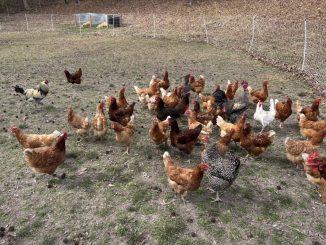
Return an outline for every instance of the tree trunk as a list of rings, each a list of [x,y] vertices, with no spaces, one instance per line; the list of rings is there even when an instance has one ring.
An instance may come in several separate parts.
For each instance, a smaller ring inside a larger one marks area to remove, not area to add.
[[[23,2],[25,10],[30,10],[31,9],[29,5],[27,0],[23,0]]]

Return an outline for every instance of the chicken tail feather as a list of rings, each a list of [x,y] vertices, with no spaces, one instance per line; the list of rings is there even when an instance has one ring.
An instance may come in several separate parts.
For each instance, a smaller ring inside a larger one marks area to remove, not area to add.
[[[21,87],[18,85],[17,84],[14,88],[15,92],[23,94],[25,93],[25,90]]]

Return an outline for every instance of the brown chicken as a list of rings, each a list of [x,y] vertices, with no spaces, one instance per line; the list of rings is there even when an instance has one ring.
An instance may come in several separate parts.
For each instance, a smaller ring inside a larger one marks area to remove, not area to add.
[[[81,82],[82,71],[80,67],[75,73],[69,73],[69,71],[65,70],[64,71],[66,77],[68,82],[73,84],[77,83],[75,84],[80,84]]]
[[[178,148],[179,150],[191,155],[192,150],[197,139],[200,134],[203,127],[202,124],[198,125],[195,129],[188,129],[181,131],[176,120],[172,118],[169,118],[169,122],[171,127],[170,135],[171,145]]]
[[[167,89],[169,88],[170,84],[168,76],[168,71],[165,71],[164,76],[162,80],[160,79],[156,79],[158,83],[158,88],[162,88],[166,90]]]
[[[195,80],[194,76],[190,75],[189,80],[190,86],[192,91],[193,91],[198,94],[202,93],[204,89],[205,85],[205,77],[202,75],[199,76],[201,77],[197,80]]]
[[[218,116],[216,119],[216,125],[219,126],[221,133],[220,131],[220,136],[223,137],[227,134],[227,132],[231,130],[232,129],[236,130],[235,131],[232,137],[233,141],[238,142],[240,141],[240,135],[241,133],[246,120],[247,114],[248,113],[244,112],[241,117],[236,124],[229,123],[225,121],[222,117]]]
[[[236,92],[238,88],[238,79],[233,85],[232,83],[229,79],[228,82],[227,87],[225,93],[228,99],[229,100],[233,100],[235,96]]]
[[[198,140],[199,140],[204,143],[206,142],[204,138],[211,135],[213,130],[213,124],[211,121],[209,122],[205,125],[196,120],[196,115],[194,111],[188,109],[185,113],[188,119],[188,128],[190,129],[194,129],[199,125],[201,124],[203,127],[199,136],[198,135]]]
[[[197,121],[205,125],[207,125],[210,121],[214,122],[216,118],[216,110],[212,110],[204,112],[202,111],[200,111],[200,106],[198,101],[194,101],[193,103],[194,105],[194,109],[193,111]],[[212,102],[208,102],[209,105]]]
[[[135,129],[134,120],[134,115],[132,115],[130,120],[126,126],[124,126],[117,122],[112,122],[111,128],[114,129],[114,130],[116,134],[116,141],[119,143],[127,146],[126,154],[129,154],[129,149],[130,145],[132,142],[132,137],[134,133]]]
[[[134,102],[127,107],[125,108],[119,108],[117,105],[116,98],[112,96],[110,96],[109,101],[110,99],[109,113],[109,117],[111,121],[117,122],[123,125],[124,126],[126,126],[130,120],[130,118],[133,114],[135,105],[135,102]]]
[[[168,151],[163,154],[163,159],[165,170],[168,180],[169,185],[171,186],[176,193],[180,194],[183,201],[184,201],[188,191],[193,191],[197,190],[200,186],[204,173],[208,168],[207,164],[200,163],[193,168],[192,169],[179,167],[173,162]]]
[[[269,82],[268,81],[264,81],[263,84],[263,88],[260,90],[254,90],[252,87],[248,86],[248,90],[252,100],[255,104],[259,102],[259,101],[264,102],[268,97],[268,86]]]
[[[322,99],[320,98],[318,98],[314,100],[311,106],[303,107],[303,109],[298,100],[297,103],[297,109],[298,113],[303,113],[306,117],[308,120],[313,121],[317,121],[320,116],[320,114],[319,107],[321,103],[322,105]]]
[[[88,135],[89,131],[91,127],[91,123],[90,123],[88,118],[86,117],[87,118],[82,117],[79,115],[70,107],[68,110],[68,121],[69,125],[76,129],[77,136],[78,135],[83,136]]]
[[[287,99],[285,102],[281,102],[276,99],[275,102],[275,109],[276,111],[275,118],[279,120],[280,122],[280,128],[282,128],[282,124],[292,113],[292,101],[290,97],[288,96],[287,95]]]
[[[200,101],[201,99],[203,109],[207,109],[207,102],[210,101],[211,101],[211,104],[215,104],[215,97],[211,95],[208,95],[206,96],[201,93],[199,95]]]
[[[302,156],[304,160],[304,168],[308,181],[312,183],[321,187],[322,196],[322,200],[325,205],[326,203],[326,157],[319,156],[317,152],[314,152],[309,155],[305,153]]]
[[[148,95],[150,97],[154,95],[158,90],[159,92],[159,81],[161,80],[157,80],[155,79],[151,85],[147,88],[141,88],[143,89],[136,87],[138,86],[134,86],[134,88],[138,96],[138,97]]]
[[[125,93],[126,87],[122,87],[119,92],[119,97],[116,101],[118,108],[124,108],[128,107],[129,104],[128,103],[125,97]],[[106,97],[106,100],[108,108],[109,108],[110,104],[110,97]]]
[[[57,139],[61,134],[59,131],[55,130],[53,133],[49,134],[26,134],[19,128],[15,126],[11,128],[11,132],[15,135],[19,143],[25,148],[35,148],[45,146],[51,146]]]
[[[65,142],[68,136],[66,132],[57,138],[57,141],[51,146],[46,146],[35,148],[26,148],[24,151],[25,160],[26,160],[29,166],[34,172],[45,173],[52,175],[55,171],[59,165],[63,163],[65,159]]]
[[[154,117],[152,126],[149,130],[149,135],[152,140],[157,144],[160,144],[164,142],[166,144],[169,137],[168,131],[169,127],[169,119],[170,117],[168,115],[167,119],[161,122],[155,118]]]
[[[317,121],[312,121],[308,120],[304,114],[300,114],[300,122],[299,120],[300,131],[302,135],[308,138],[312,138],[313,137],[320,131],[326,128],[326,119]]]
[[[100,102],[97,106],[96,111],[96,113],[93,119],[92,120],[92,125],[94,136],[99,139],[103,139],[105,136],[107,132],[108,128],[107,120],[105,116],[104,109],[105,104],[104,102]]]
[[[245,127],[242,129],[242,133],[240,135],[240,145],[251,155],[257,156],[261,154],[266,151],[267,147],[271,145],[273,142],[273,136],[275,135],[275,131],[271,130],[268,132],[258,134],[252,133],[251,132],[251,127],[249,123],[246,123]]]
[[[216,144],[218,151],[221,156],[225,156],[225,153],[228,151],[229,145],[235,132],[235,130],[233,129],[229,129],[226,134],[217,141]]]
[[[166,107],[170,108],[174,108],[180,101],[180,97],[178,95],[178,87],[176,87],[172,92],[168,94],[165,89],[161,88],[160,89],[162,96],[163,101]]]
[[[320,145],[321,145],[326,134],[326,128],[322,136],[317,139],[317,137],[312,140],[294,140],[289,137],[286,138],[284,142],[285,146],[286,153],[288,160],[295,164],[298,167],[303,166],[304,161],[302,157],[302,153],[307,153],[309,154],[320,149]]]

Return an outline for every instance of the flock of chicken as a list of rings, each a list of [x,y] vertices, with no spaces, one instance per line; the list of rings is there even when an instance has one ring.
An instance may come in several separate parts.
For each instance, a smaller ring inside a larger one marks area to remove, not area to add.
[[[169,185],[184,199],[188,191],[194,191],[199,188],[204,174],[208,177],[209,189],[217,193],[214,201],[220,201],[219,192],[228,188],[238,175],[241,160],[227,149],[232,141],[248,152],[246,159],[250,155],[257,156],[265,152],[273,142],[275,131],[264,132],[265,127],[272,123],[276,118],[281,124],[292,115],[292,99],[287,96],[286,102],[270,99],[268,111],[263,108],[263,103],[267,100],[269,82],[264,80],[262,89],[256,90],[249,86],[247,81],[241,81],[242,90],[238,92],[239,82],[228,82],[225,92],[218,85],[212,95],[203,95],[205,84],[205,77],[201,75],[197,81],[194,76],[190,74],[184,77],[184,82],[174,88],[171,92],[166,91],[170,86],[168,73],[166,70],[163,79],[159,79],[153,76],[147,88],[134,87],[141,104],[148,109],[154,115],[152,123],[149,129],[149,137],[154,143],[167,145],[170,138],[171,146],[187,154],[191,154],[197,142],[204,144],[204,149],[201,153],[201,163],[192,168],[183,168],[174,163],[169,152],[164,152],[163,160]],[[319,106],[323,101],[317,97],[310,106],[303,107],[298,100],[296,108],[301,133],[307,140],[298,140],[287,137],[284,142],[287,158],[298,166],[302,165],[309,181],[321,186],[323,200],[326,204],[326,157],[320,156],[318,152],[326,134],[326,119],[320,119]],[[72,108],[68,108],[68,122],[76,131],[78,135],[87,136],[91,130],[94,136],[99,139],[104,138],[108,131],[108,122],[103,108],[107,106],[111,127],[115,132],[117,142],[127,146],[127,155],[135,131],[134,118],[134,112],[135,102],[129,104],[125,97],[125,87],[121,87],[118,98],[109,95],[96,106],[96,113],[92,120],[77,114]],[[25,149],[24,153],[26,161],[33,171],[44,173],[53,174],[58,166],[64,162],[65,156],[65,142],[68,134],[56,131],[49,135],[27,134],[17,127],[12,127],[12,132]],[[246,122],[247,118],[247,110],[250,104],[250,100],[257,106],[253,118],[262,124],[261,133],[252,132],[250,123]],[[24,94],[27,99],[39,102],[46,94],[40,92],[33,96],[33,90],[25,90],[17,86],[14,91]],[[64,71],[68,82],[80,84],[82,73],[80,69],[73,74]],[[188,120],[188,129],[179,129],[178,118],[186,116]],[[220,139],[213,139],[212,134],[215,124],[220,131]],[[48,81],[44,81],[34,90],[39,92],[41,87],[48,86]],[[193,102],[193,109],[189,108],[191,97],[195,98]]]

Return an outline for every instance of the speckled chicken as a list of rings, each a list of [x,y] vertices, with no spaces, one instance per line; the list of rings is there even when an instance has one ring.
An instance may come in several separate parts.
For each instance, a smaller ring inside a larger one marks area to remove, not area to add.
[[[219,192],[225,190],[232,185],[238,174],[240,165],[240,160],[235,156],[229,153],[224,157],[221,156],[217,148],[215,143],[211,143],[209,139],[206,148],[202,153],[202,162],[208,164],[208,169],[206,172],[208,178],[209,188],[210,189],[215,192],[216,190],[216,197],[213,202],[221,201],[219,196]]]

